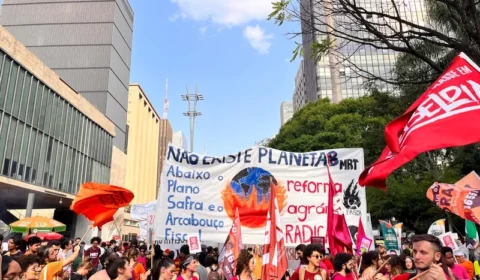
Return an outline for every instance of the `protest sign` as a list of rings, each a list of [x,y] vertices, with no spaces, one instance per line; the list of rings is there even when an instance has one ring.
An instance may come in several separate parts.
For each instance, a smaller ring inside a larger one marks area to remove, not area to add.
[[[370,248],[372,243],[372,239],[371,239],[367,237],[363,237],[361,240],[360,247],[356,249],[358,255],[362,255],[363,253],[371,251],[370,250]]]
[[[190,251],[190,253],[194,254],[202,252],[201,251],[201,242],[198,234],[189,234],[187,238]]]
[[[167,150],[163,167],[155,220],[155,240],[165,240],[169,242],[182,243],[188,234],[198,233],[201,241],[224,242],[238,208],[245,243],[263,244],[264,240],[271,180],[276,187],[278,202],[286,245],[293,246],[302,243],[310,243],[312,236],[326,236],[328,189],[328,179],[326,167],[328,157],[331,164],[331,170],[335,183],[335,188],[340,191],[335,200],[338,204],[335,208],[340,208],[346,215],[347,224],[356,227],[360,216],[366,220],[366,209],[365,190],[357,184],[358,177],[364,165],[363,149],[336,149],[304,153],[286,152],[264,147],[256,147],[231,155],[216,157],[195,154],[170,145]]]
[[[148,214],[151,213],[155,214],[157,201],[153,201],[148,203],[140,204],[133,204],[131,207],[130,214],[132,219],[139,221],[143,221],[148,219]]]
[[[435,236],[439,236],[445,233],[445,219],[440,219],[433,223],[432,224],[429,228],[427,233]]]
[[[454,251],[459,249],[459,248],[452,233],[450,232],[446,232],[446,233],[439,236],[438,237],[444,246],[449,247]]]
[[[383,238],[384,236],[384,241],[386,249],[388,253],[393,253],[393,250],[396,254],[400,254],[400,249],[398,245],[397,236],[394,227],[389,223],[385,221],[380,220],[380,222]]]

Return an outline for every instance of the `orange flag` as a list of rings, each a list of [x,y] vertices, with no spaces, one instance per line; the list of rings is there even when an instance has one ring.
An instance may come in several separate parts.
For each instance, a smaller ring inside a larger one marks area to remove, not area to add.
[[[454,184],[434,183],[427,191],[426,196],[439,207],[444,210],[448,211],[457,215],[464,219],[472,221],[476,223],[480,223],[480,178],[473,170],[472,172]]]
[[[134,199],[134,194],[130,191],[124,188],[111,185],[94,183],[91,182],[82,184],[77,194],[70,207],[70,209],[79,215],[82,214],[89,220],[93,222],[93,226],[100,228],[105,224],[113,220],[113,217],[119,208],[127,206]]]

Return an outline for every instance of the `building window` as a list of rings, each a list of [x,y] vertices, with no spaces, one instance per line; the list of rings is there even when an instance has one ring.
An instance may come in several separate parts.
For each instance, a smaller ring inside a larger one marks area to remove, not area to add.
[[[76,186],[87,181],[98,181],[107,183],[109,178],[109,169],[111,162],[111,151],[113,143],[113,137],[91,120],[86,117],[59,95],[0,50],[0,169],[2,175],[50,188],[55,188],[73,194],[77,192]]]

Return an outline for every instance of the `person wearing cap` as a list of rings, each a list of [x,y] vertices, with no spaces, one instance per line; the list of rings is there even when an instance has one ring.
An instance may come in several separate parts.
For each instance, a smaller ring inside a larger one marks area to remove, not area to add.
[[[474,266],[472,262],[466,259],[465,253],[461,251],[457,250],[459,251],[455,251],[455,256],[457,260],[458,263],[465,268],[471,280],[472,279],[474,278]]]

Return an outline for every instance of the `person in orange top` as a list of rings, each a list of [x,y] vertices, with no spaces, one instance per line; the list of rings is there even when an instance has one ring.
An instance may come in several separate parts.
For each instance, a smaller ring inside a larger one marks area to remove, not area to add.
[[[40,280],[56,280],[59,273],[62,274],[63,270],[63,267],[68,265],[72,263],[76,259],[78,255],[80,250],[80,246],[76,246],[73,253],[67,258],[63,260],[56,261],[56,257],[59,251],[51,247],[46,247],[40,248],[39,252],[39,256],[47,263],[43,268],[40,275]],[[59,276],[58,279],[62,279]]]
[[[459,251],[457,251],[456,253],[455,251],[455,256],[459,264],[465,268],[471,280],[472,279],[474,278],[474,267],[473,263],[465,258],[465,254],[463,252]]]
[[[138,262],[139,253],[137,249],[135,248],[130,248],[127,255],[130,263],[129,263],[131,268],[133,269],[133,275],[132,279],[134,280],[138,280],[143,279],[147,272],[143,266],[140,262]]]

